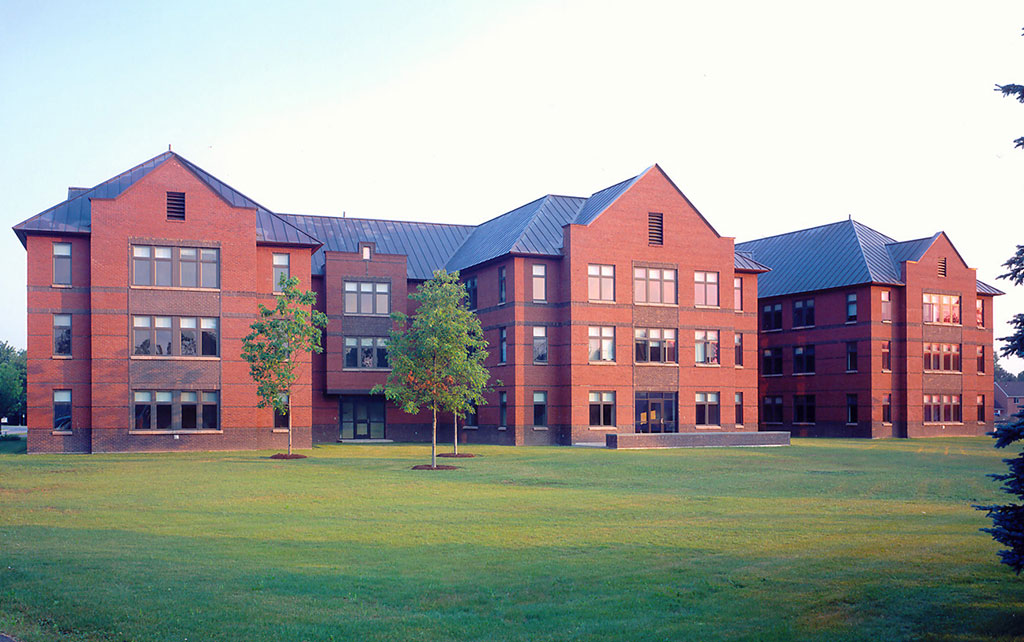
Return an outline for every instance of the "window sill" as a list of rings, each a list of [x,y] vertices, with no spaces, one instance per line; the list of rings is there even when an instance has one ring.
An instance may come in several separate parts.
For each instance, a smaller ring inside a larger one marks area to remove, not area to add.
[[[892,426],[892,422],[887,422],[883,421],[882,424],[884,426]]]
[[[131,355],[130,360],[165,360],[188,361],[218,361],[222,358],[218,356],[192,356],[170,355]]]
[[[887,374],[891,374],[892,370],[890,369],[884,369],[884,368],[880,371],[883,373]]]
[[[130,289],[145,290],[172,291],[197,292],[219,292],[220,288],[189,287],[175,286],[140,285],[135,285],[133,284],[128,286]]]
[[[734,366],[736,369],[742,369],[745,367],[741,364],[738,364]]]
[[[634,301],[634,305],[647,306],[651,307],[674,308],[679,308],[678,304],[661,303],[651,302],[638,302]]]
[[[652,362],[649,361],[645,362],[635,362],[634,365],[644,367],[677,367],[680,365],[676,362]]]
[[[783,425],[783,421],[764,421],[760,423],[762,423],[766,425]]]
[[[497,429],[499,431],[507,431],[507,426],[498,426]]]
[[[358,368],[346,367],[341,371],[346,372],[390,372],[392,368]]]
[[[962,327],[962,323],[948,323],[942,322],[922,321],[923,325],[939,326],[952,327]]]
[[[769,373],[767,374],[762,374],[759,376],[766,377],[782,377],[785,375],[782,373]]]
[[[549,429],[548,427],[544,426],[533,426],[533,430],[538,431],[548,431]]]
[[[74,286],[70,284],[51,284],[51,287],[57,289],[72,289]]]
[[[275,433],[279,434],[283,433],[285,434],[289,432],[288,428],[273,428],[271,433]]]
[[[803,326],[794,326],[790,329],[795,330],[812,329],[816,327],[815,325],[805,325]]]
[[[497,363],[496,362],[495,367],[508,365],[506,361],[501,361]]]
[[[889,319],[883,319],[882,318],[881,323],[886,323],[891,324],[893,320]]]
[[[592,431],[612,431],[617,430],[617,426],[589,426],[588,429]]]
[[[717,363],[698,362],[694,364],[696,368],[697,367],[713,368],[717,368],[721,367],[721,364]]]
[[[206,434],[223,434],[223,430],[208,429],[186,430],[140,430],[130,429],[128,433],[130,435],[153,435]]]
[[[56,360],[68,360],[72,359],[72,355],[52,355],[51,359]]]
[[[961,421],[940,421],[936,422],[932,421],[930,422],[923,422],[924,425],[946,425],[961,426],[966,425]]]
[[[612,366],[617,365],[617,362],[613,360],[598,360],[596,361],[588,360],[588,365],[599,365]]]
[[[923,371],[926,374],[941,374],[960,375],[964,374],[959,370],[955,371],[951,370],[929,370],[927,369]]]
[[[695,430],[721,430],[723,426],[719,425],[710,425],[712,424],[699,425],[695,424]]]
[[[550,303],[546,300],[531,299],[531,303],[536,304],[542,305]]]
[[[616,300],[588,299],[587,302],[591,304],[614,304]]]
[[[68,436],[73,434],[73,431],[65,430],[54,430],[50,433],[53,435],[60,436]]]
[[[772,328],[768,329],[764,329],[760,330],[760,332],[765,333],[779,333],[783,331],[783,328]]]
[[[367,317],[386,318],[390,318],[390,313],[357,313],[343,312],[343,316],[360,317]]]
[[[541,366],[547,366],[549,362],[545,361],[542,362],[534,361],[533,360],[532,365]]]
[[[848,374],[858,373],[860,371],[856,370],[846,370],[845,373]]]
[[[816,425],[816,422],[798,422],[794,421],[792,425],[797,426],[812,426]],[[852,424],[848,424],[846,425],[850,425]]]
[[[817,373],[813,372],[795,372],[794,371],[793,376],[813,376]]]
[[[721,306],[717,305],[694,304],[694,309],[712,309],[716,310],[721,309]]]
[[[845,323],[845,325],[853,325],[857,323],[857,321],[855,320],[847,320]]]

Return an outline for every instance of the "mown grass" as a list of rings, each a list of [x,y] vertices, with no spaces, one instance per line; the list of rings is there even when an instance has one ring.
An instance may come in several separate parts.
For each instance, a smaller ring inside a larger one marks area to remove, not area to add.
[[[795,440],[791,448],[615,452],[592,449],[471,447],[480,457],[459,461],[456,472],[411,471],[429,456],[423,445],[329,446],[313,449],[308,460],[275,462],[253,452],[134,455],[25,456],[14,442],[0,443],[0,630],[26,640],[732,640],[1012,640],[1024,637],[1024,592],[1020,581],[996,561],[997,544],[977,530],[988,522],[971,504],[1005,500],[985,474],[1003,468],[990,438],[906,441]]]

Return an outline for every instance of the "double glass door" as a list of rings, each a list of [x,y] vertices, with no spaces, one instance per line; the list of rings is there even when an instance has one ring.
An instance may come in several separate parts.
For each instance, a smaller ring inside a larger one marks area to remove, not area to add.
[[[673,433],[678,432],[677,393],[671,392],[636,392],[635,397],[635,432],[640,433]]]
[[[342,396],[340,403],[340,429],[341,439],[385,439],[385,411],[383,399],[366,396]]]

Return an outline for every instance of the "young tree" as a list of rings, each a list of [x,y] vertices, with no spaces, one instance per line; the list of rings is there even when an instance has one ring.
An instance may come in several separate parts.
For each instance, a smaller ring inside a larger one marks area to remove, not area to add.
[[[311,309],[317,300],[313,291],[299,291],[297,278],[281,277],[281,294],[277,295],[276,305],[272,309],[258,304],[259,317],[251,326],[251,332],[243,339],[242,356],[249,364],[251,377],[257,383],[258,407],[272,407],[281,414],[288,413],[288,455],[292,455],[292,429],[293,417],[290,411],[291,390],[299,375],[297,355],[301,353],[322,352],[321,339],[321,329],[327,326],[327,315]]]
[[[422,406],[430,408],[432,415],[431,466],[436,469],[437,411],[450,411],[457,415],[466,413],[471,403],[481,403],[489,374],[482,364],[487,355],[478,317],[465,305],[466,289],[458,280],[458,274],[439,270],[409,298],[419,304],[412,319],[398,312],[392,315],[397,327],[391,331],[388,350],[391,371],[384,386],[375,386],[373,392],[380,393],[407,413],[417,413]]]
[[[1007,564],[1019,575],[1024,568],[1024,505],[1011,503],[1003,505],[977,506],[980,510],[985,510],[993,522],[993,527],[981,529],[991,534],[994,539],[1009,548],[999,552],[1002,563]],[[1024,501],[1024,451],[1011,459],[1003,459],[1009,469],[1009,473],[988,475],[994,479],[1003,483],[1001,490]],[[1015,421],[999,425],[990,435],[996,439],[995,448],[1003,448],[1024,440],[1024,412],[1014,415]],[[1017,313],[1011,322],[1015,334],[1000,339],[1006,343],[1002,349],[1002,355],[1024,357],[1024,314]],[[1014,256],[1003,265],[1009,270],[998,278],[1007,279],[1019,286],[1024,284],[1024,245],[1019,245]]]
[[[19,350],[5,341],[0,341],[0,417],[7,417],[15,423],[23,423],[25,410],[27,405],[26,395],[27,379],[27,356],[25,350]]]

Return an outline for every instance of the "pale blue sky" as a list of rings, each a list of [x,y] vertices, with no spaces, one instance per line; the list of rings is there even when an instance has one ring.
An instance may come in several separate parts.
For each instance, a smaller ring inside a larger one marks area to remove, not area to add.
[[[620,2],[309,2],[45,3],[0,1],[0,224],[7,228],[64,199],[68,185],[91,186],[173,145],[183,155],[275,211],[476,223],[550,192],[585,196],[658,162],[721,233],[743,240],[843,219],[848,215],[901,241],[945,230],[982,279],[1008,290],[995,276],[1024,235],[1020,210],[1024,151],[1013,151],[1011,139],[1024,135],[1024,106],[996,96],[994,82],[1024,82],[1024,5],[1018,2]],[[8,278],[1,283],[0,338],[25,345],[24,252],[12,232],[0,234],[0,264]],[[996,299],[997,321],[1024,310],[1024,291]]]

